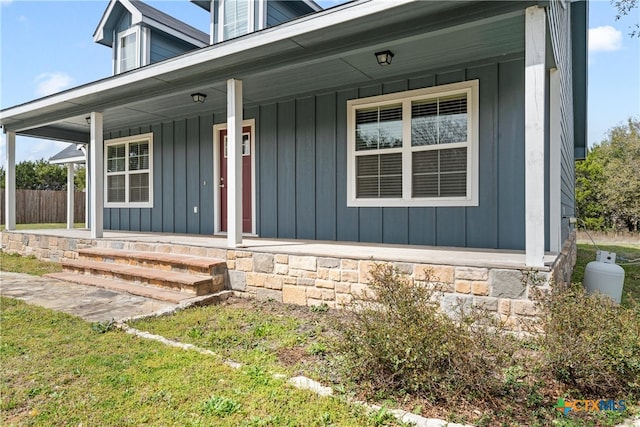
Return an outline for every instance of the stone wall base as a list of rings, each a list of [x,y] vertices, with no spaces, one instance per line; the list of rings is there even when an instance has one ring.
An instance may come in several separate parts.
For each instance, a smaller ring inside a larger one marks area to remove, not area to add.
[[[35,256],[44,260],[59,261],[65,258],[78,258],[77,250],[93,246],[126,250],[179,253],[216,258],[226,260],[228,272],[226,288],[258,298],[276,300],[281,302],[308,306],[325,304],[337,308],[348,308],[356,301],[367,297],[369,292],[370,272],[377,261],[344,258],[298,255],[159,243],[149,243],[129,241],[97,240],[27,234],[16,232],[2,232],[2,245],[6,251]],[[563,250],[550,271],[532,271],[524,267],[519,269],[472,267],[401,262],[384,262],[392,265],[406,278],[414,282],[438,284],[438,288],[441,293],[440,305],[448,313],[459,304],[481,307],[505,322],[510,329],[519,330],[536,319],[538,314],[536,299],[539,291],[547,291],[554,282],[564,285],[570,281],[571,271],[576,259],[575,232],[565,243]]]

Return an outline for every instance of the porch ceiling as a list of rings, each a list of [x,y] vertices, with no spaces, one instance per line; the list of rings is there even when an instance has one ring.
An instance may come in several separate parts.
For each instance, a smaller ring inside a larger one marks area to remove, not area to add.
[[[222,113],[226,112],[226,80],[233,77],[244,81],[244,107],[273,101],[296,95],[366,84],[488,58],[521,53],[524,49],[524,10],[530,2],[419,1],[402,4],[399,0],[390,5],[381,7],[379,2],[356,2],[263,31],[74,89],[0,112],[0,122],[6,129],[21,134],[75,142],[89,142],[89,126],[85,118],[92,111],[103,111],[105,131],[145,125],[201,114]],[[382,67],[377,64],[373,52],[391,49],[395,55],[391,66]],[[208,96],[203,104],[192,103],[190,93],[201,92]],[[321,19],[338,22],[333,25],[318,25]],[[354,8],[362,8],[359,15]]]

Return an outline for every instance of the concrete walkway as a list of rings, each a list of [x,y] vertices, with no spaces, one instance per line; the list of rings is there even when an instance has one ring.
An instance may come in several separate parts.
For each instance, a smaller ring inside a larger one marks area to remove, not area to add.
[[[156,312],[174,309],[179,305],[171,303],[109,290],[97,287],[70,283],[52,279],[16,273],[0,272],[0,295],[19,299],[31,304],[40,306],[78,316],[88,321],[95,322],[101,322],[113,320],[120,321],[136,316],[149,315]]]

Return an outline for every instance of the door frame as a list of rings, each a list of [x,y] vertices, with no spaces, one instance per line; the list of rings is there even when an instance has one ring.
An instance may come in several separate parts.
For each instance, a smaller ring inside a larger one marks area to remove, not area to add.
[[[220,182],[220,145],[221,143],[219,135],[221,130],[227,129],[227,123],[221,123],[213,126],[213,155],[214,179],[213,183],[214,191],[214,234],[219,235],[226,235],[226,231],[221,231],[221,224]],[[256,229],[256,179],[255,168],[256,162],[255,139],[255,119],[243,120],[242,127],[250,127],[251,173],[251,198],[252,210],[251,214],[252,230],[250,234],[244,232],[243,235],[257,236]]]

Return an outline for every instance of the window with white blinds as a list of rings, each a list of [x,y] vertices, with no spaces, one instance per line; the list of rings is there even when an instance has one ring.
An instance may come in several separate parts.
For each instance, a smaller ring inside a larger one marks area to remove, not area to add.
[[[349,145],[348,158],[348,206],[474,206],[478,204],[478,80],[349,101],[348,106]]]
[[[121,73],[140,67],[139,29],[138,27],[133,27],[118,34],[118,43],[116,51],[117,59],[117,73]]]
[[[220,3],[222,10],[222,37],[222,41],[231,39],[249,33],[251,30],[250,26],[251,22],[251,12],[252,0],[225,0]]]
[[[106,176],[105,183],[105,207],[152,207],[153,203],[152,194],[152,156],[153,134],[147,134],[109,140],[105,141],[105,172]]]

